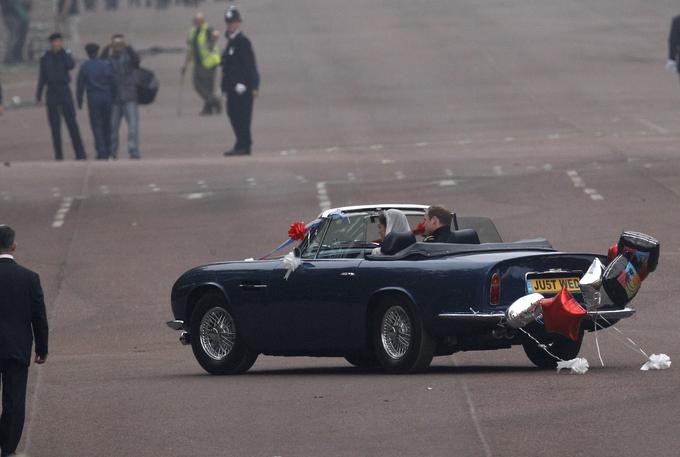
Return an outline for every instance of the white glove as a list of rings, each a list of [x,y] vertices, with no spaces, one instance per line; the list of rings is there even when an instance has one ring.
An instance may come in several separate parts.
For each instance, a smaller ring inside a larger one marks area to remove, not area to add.
[[[677,64],[675,60],[673,60],[669,59],[666,64],[665,68],[670,71],[677,71]]]
[[[237,83],[235,87],[235,91],[240,95],[244,93],[245,93],[246,89],[247,89],[245,85],[241,83]]]

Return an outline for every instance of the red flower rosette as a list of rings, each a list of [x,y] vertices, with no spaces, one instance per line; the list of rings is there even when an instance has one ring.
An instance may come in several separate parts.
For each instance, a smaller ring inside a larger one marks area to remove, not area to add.
[[[306,231],[304,222],[295,222],[291,224],[291,225],[288,231],[288,235],[290,239],[297,241],[301,240],[304,238]]]
[[[412,231],[414,235],[423,235],[425,231],[425,226],[424,222],[420,222],[417,227]]]

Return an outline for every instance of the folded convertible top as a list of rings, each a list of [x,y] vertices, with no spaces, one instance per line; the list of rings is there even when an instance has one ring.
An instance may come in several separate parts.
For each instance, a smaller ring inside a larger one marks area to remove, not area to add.
[[[511,251],[532,250],[552,252],[556,251],[546,239],[540,238],[539,239],[523,240],[513,242],[501,243],[465,244],[441,243],[432,243],[418,242],[393,255],[367,256],[366,258],[370,260],[388,261],[395,260],[431,258],[442,257],[461,254],[467,254],[500,251]]]

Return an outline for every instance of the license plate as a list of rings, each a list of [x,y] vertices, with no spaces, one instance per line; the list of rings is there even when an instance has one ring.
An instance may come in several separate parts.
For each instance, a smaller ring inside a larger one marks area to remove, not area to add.
[[[579,277],[564,276],[566,277],[554,277],[532,278],[527,278],[527,289],[529,293],[555,294],[560,292],[562,288],[566,288],[570,293],[582,293],[579,284]]]

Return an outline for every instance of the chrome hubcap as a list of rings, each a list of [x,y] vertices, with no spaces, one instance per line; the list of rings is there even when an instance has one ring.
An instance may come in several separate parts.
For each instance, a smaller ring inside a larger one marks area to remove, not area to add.
[[[214,307],[205,313],[201,320],[199,332],[201,345],[205,353],[211,358],[215,360],[222,360],[230,354],[234,346],[236,337],[234,322],[229,313],[223,307]]]
[[[396,360],[400,359],[405,356],[410,347],[412,335],[412,327],[410,319],[404,308],[400,306],[393,306],[386,311],[381,322],[381,338],[384,349],[388,356]]]

